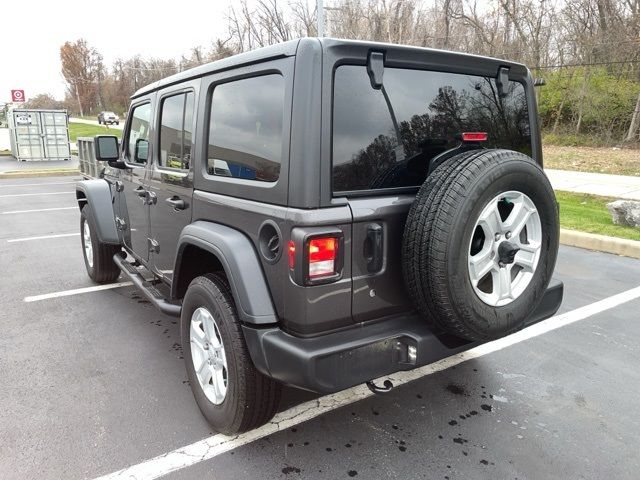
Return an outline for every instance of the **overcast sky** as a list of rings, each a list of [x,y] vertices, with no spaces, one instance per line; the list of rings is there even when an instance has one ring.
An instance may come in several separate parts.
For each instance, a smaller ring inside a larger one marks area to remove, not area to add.
[[[174,2],[139,0],[113,0],[102,2],[71,0],[56,1],[48,0],[32,0],[28,2],[10,2],[6,0],[0,4],[0,18],[4,19],[0,36],[0,103],[11,101],[10,89],[24,89],[27,99],[40,93],[49,93],[62,100],[65,89],[60,69],[59,48],[65,42],[84,38],[104,56],[105,64],[110,67],[113,60],[119,57],[127,58],[136,54],[166,58],[177,58],[198,44],[208,47],[213,39],[226,33],[225,15],[232,0],[181,0]]]

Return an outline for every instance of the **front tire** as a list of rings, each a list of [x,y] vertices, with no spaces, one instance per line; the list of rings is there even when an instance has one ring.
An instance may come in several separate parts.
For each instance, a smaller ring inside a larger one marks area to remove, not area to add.
[[[281,385],[257,371],[251,360],[237,315],[235,305],[226,279],[216,274],[209,274],[194,279],[189,286],[183,301],[181,317],[181,340],[187,374],[196,403],[204,416],[216,431],[229,435],[257,428],[271,419],[277,410],[281,394]]]
[[[88,206],[82,208],[80,221],[81,239],[83,256],[88,275],[93,280],[98,283],[110,283],[116,280],[120,274],[120,269],[113,261],[113,256],[121,250],[121,246],[106,244],[100,241],[97,236],[96,223],[91,210]]]

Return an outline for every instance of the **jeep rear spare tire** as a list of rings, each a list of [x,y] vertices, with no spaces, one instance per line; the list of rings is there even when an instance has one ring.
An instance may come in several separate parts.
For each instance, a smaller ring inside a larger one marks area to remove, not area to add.
[[[507,150],[477,150],[459,154],[437,168],[421,188],[409,213],[404,234],[403,269],[408,290],[418,310],[434,324],[447,332],[471,340],[486,340],[499,337],[520,329],[540,302],[552,276],[556,260],[559,240],[559,224],[557,206],[553,190],[542,169],[527,155]]]

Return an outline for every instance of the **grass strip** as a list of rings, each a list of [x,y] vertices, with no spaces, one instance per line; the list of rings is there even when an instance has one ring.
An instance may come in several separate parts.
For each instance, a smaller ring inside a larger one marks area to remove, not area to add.
[[[614,237],[640,241],[640,228],[617,225],[613,223],[611,215],[607,209],[606,204],[617,199],[608,197],[561,191],[556,191],[556,196],[560,206],[560,225],[564,228]]]
[[[114,128],[107,128],[107,126],[80,123],[70,122],[69,125],[70,142],[76,142],[78,137],[92,137],[96,135],[114,135],[121,139],[122,131],[123,130]]]

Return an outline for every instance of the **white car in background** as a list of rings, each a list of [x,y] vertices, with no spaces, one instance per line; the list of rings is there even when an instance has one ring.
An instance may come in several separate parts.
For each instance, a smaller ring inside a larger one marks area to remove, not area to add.
[[[106,125],[111,124],[119,125],[119,116],[112,112],[108,111],[103,111],[98,114],[98,123]]]

